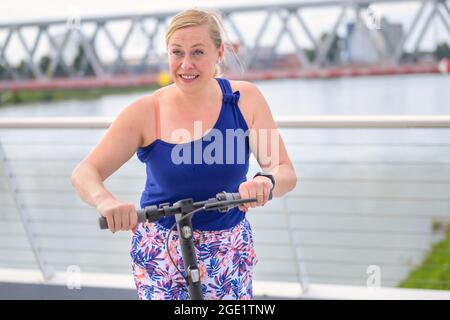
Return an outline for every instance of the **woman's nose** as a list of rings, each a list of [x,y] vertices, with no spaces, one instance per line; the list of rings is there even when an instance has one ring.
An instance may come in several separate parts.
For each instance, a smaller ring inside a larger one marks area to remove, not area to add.
[[[193,65],[191,58],[187,55],[183,58],[181,67],[184,69],[190,69],[194,66]]]

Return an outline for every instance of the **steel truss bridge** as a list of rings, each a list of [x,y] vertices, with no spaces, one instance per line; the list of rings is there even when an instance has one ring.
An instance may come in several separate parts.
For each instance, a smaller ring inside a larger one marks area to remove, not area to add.
[[[249,6],[220,8],[230,40],[238,49],[238,53],[251,79],[252,70],[256,73],[262,69],[283,69],[280,65],[268,66],[268,61],[276,61],[278,51],[284,46],[285,56],[290,56],[291,62],[284,65],[284,69],[299,72],[311,72],[326,68],[341,67],[332,54],[341,29],[351,23],[368,41],[367,50],[376,54],[375,66],[400,68],[405,62],[405,52],[414,57],[419,51],[428,30],[436,19],[441,21],[447,34],[446,42],[450,44],[450,9],[446,0],[336,0],[318,2],[308,1],[262,6]],[[175,11],[149,14],[95,17],[84,18],[75,16],[59,20],[32,22],[0,23],[0,90],[17,89],[21,84],[27,84],[29,88],[42,88],[47,83],[70,79],[73,86],[77,81],[89,79],[94,82],[78,82],[86,87],[101,82],[105,85],[111,84],[112,79],[121,79],[126,83],[138,83],[141,78],[151,82],[156,80],[155,75],[166,66],[166,56],[163,37],[166,28]],[[381,18],[373,9],[380,5],[387,7],[405,3],[415,8],[413,18],[409,25],[402,25],[403,33],[392,43],[388,32],[382,32]],[[334,20],[321,35],[315,34],[311,21],[305,20],[305,14],[313,9],[324,9],[335,10]],[[255,32],[250,32],[248,25],[250,20]],[[435,66],[424,71],[437,71]],[[345,66],[356,65],[351,60]],[[229,72],[237,71],[230,65]],[[285,73],[281,73],[281,77],[290,77]]]

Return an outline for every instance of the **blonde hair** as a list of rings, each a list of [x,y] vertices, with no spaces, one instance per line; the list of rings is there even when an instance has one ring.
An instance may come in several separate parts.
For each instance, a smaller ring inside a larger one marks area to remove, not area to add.
[[[167,47],[170,39],[176,30],[189,27],[193,27],[207,25],[209,30],[209,36],[218,50],[223,43],[225,51],[229,51],[233,57],[241,67],[241,64],[233,47],[223,40],[226,35],[220,15],[217,11],[194,9],[189,9],[184,11],[183,11],[174,16],[169,25],[165,35],[166,47]],[[216,64],[214,76],[219,76],[222,72],[220,66]],[[222,62],[225,62],[225,52],[222,58]]]

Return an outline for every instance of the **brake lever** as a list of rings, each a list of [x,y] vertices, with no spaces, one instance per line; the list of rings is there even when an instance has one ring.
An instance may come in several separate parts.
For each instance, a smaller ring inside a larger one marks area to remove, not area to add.
[[[252,202],[257,202],[256,198],[241,199],[222,201],[220,201],[215,198],[212,198],[208,200],[208,201],[204,206],[204,210],[206,211],[210,211],[217,210],[220,212],[226,212],[233,208],[242,204]]]

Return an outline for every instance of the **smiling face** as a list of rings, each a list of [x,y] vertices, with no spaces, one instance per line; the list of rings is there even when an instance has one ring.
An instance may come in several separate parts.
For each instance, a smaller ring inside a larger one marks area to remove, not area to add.
[[[218,62],[223,56],[224,49],[222,44],[218,49],[214,44],[209,32],[208,26],[205,23],[204,25],[181,28],[175,31],[169,39],[167,48],[168,50],[169,66],[171,75],[174,82],[180,89],[189,91],[199,89],[206,85],[215,75],[215,67]]]

